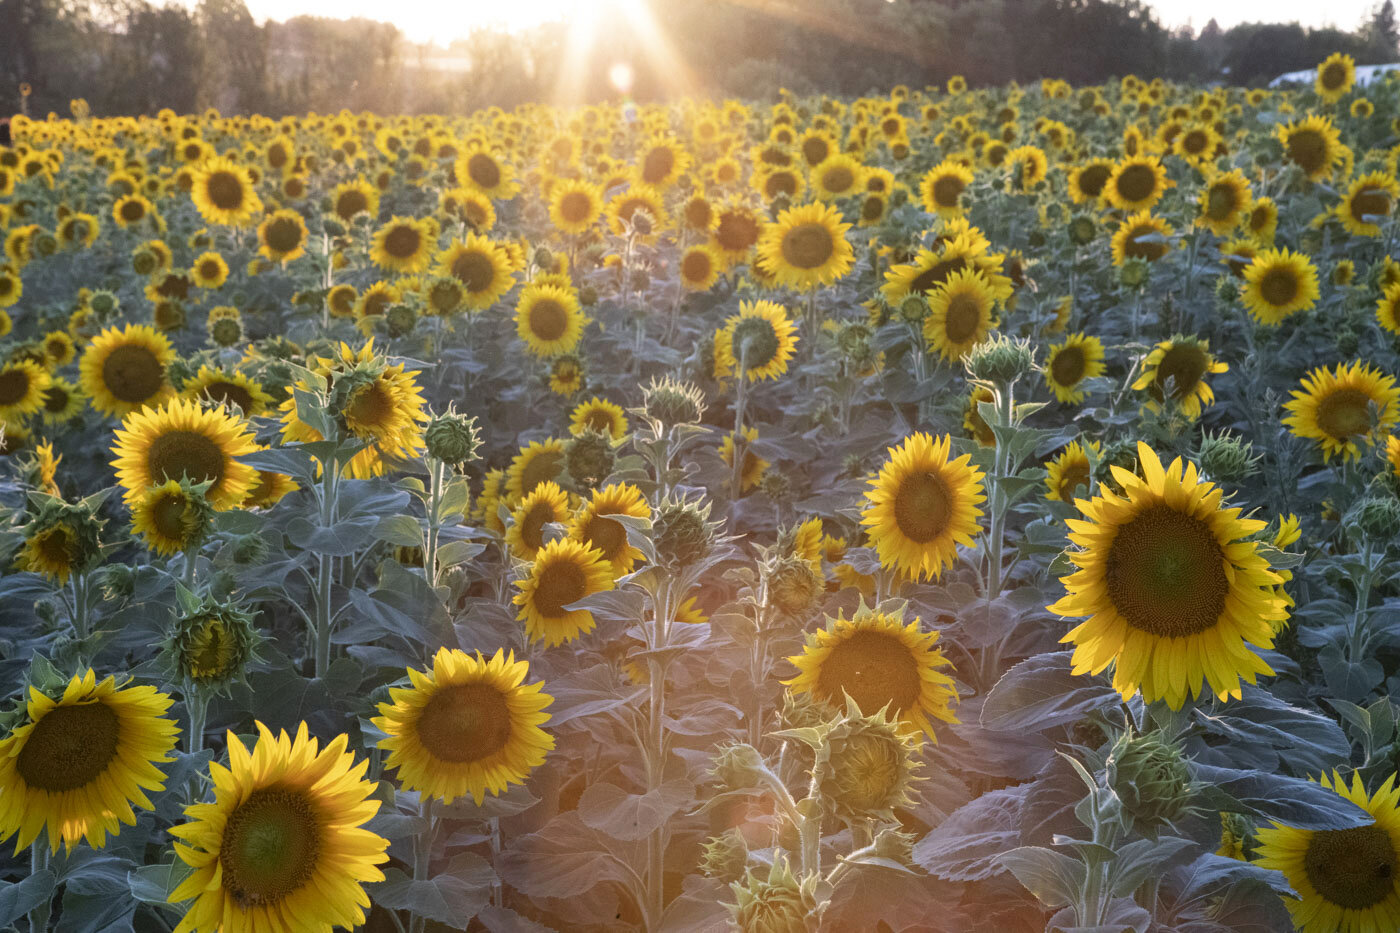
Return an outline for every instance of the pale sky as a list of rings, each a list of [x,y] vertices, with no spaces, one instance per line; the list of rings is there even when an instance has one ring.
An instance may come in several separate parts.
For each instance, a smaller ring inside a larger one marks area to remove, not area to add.
[[[356,16],[393,22],[414,42],[435,40],[443,44],[469,33],[475,26],[490,25],[508,29],[528,28],[549,20],[570,19],[598,13],[600,7],[627,5],[627,0],[429,0],[396,0],[387,4],[382,0],[246,0],[250,12],[259,23],[269,18],[281,20],[300,14],[347,18]],[[1297,21],[1308,27],[1333,26],[1349,30],[1357,27],[1370,12],[1375,0],[1158,0],[1147,0],[1165,26],[1174,27],[1189,23],[1198,31],[1213,17],[1226,29],[1239,23],[1253,21],[1284,22]]]

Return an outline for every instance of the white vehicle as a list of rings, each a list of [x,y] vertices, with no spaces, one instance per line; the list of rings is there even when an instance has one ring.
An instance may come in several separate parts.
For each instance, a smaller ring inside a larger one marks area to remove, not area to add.
[[[1400,70],[1400,63],[1356,66],[1356,84],[1363,87],[1387,73],[1393,71]],[[1315,68],[1287,73],[1277,77],[1269,83],[1269,87],[1274,88],[1292,84],[1305,85],[1311,86],[1315,83],[1317,71]]]

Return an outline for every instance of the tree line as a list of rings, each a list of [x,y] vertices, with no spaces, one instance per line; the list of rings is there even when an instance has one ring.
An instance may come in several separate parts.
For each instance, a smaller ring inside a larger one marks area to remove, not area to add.
[[[636,73],[631,92],[641,100],[688,92],[725,96],[770,97],[784,87],[796,93],[858,94],[896,84],[940,84],[959,73],[975,86],[1056,77],[1081,85],[1127,74],[1254,85],[1288,71],[1311,67],[1333,51],[1348,52],[1362,64],[1400,59],[1395,9],[1391,0],[1382,1],[1353,31],[1256,22],[1222,30],[1213,20],[1198,32],[1167,29],[1140,0],[670,0],[648,0],[656,31],[607,22],[588,50],[570,49],[575,32],[569,24],[546,24],[516,34],[483,30],[442,44],[414,45],[389,23],[298,16],[284,21],[254,22],[242,0],[202,0],[194,7],[137,0],[0,0],[0,113],[67,114],[70,99],[86,98],[94,115],[149,114],[159,110],[281,114],[349,110],[464,113],[493,104],[508,108],[529,100],[599,100],[617,94],[606,78],[609,64],[628,61]]]

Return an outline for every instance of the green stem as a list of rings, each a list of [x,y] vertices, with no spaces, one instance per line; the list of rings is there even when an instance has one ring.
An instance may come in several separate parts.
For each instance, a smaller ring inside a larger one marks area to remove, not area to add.
[[[806,808],[799,829],[799,835],[801,846],[801,875],[820,874],[821,796],[817,773],[814,768],[809,785],[808,797],[804,802]]]
[[[748,346],[747,341],[739,349],[734,423],[730,491],[730,503],[737,502],[742,490],[742,480],[743,466],[747,448],[747,439],[743,431],[743,426],[747,394],[747,368]]]
[[[1009,502],[1004,483],[1010,468],[1009,437],[1006,441],[998,440],[995,451],[993,475],[991,479],[992,500],[990,506],[989,528],[987,537],[988,563],[988,582],[986,595],[988,604],[999,596],[1002,584],[1002,559],[1005,515]],[[1014,428],[1014,407],[1013,386],[1009,385],[997,392],[996,401],[998,411],[997,418],[1005,432]]]
[[[1359,662],[1364,658],[1368,633],[1367,614],[1369,595],[1373,581],[1372,562],[1373,550],[1369,538],[1363,545],[1362,558],[1365,568],[1357,585],[1355,609],[1351,623],[1348,628],[1347,649],[1348,661]]]
[[[655,791],[663,783],[666,760],[666,736],[664,724],[666,669],[661,660],[654,656],[648,659],[649,675],[649,697],[648,746],[646,752],[648,791]],[[665,906],[665,852],[669,836],[666,824],[662,823],[648,838],[648,868],[646,876],[647,896],[646,912],[649,930],[658,929]],[[654,629],[650,639],[652,651],[664,651],[669,641],[674,581],[667,576],[660,584],[654,596]]]
[[[427,533],[423,557],[423,564],[426,578],[431,587],[436,587],[439,579],[439,571],[437,560],[441,523],[439,514],[445,476],[445,464],[435,458],[431,458],[430,477],[427,506]]]
[[[208,696],[206,692],[187,679],[185,685],[185,702],[189,723],[186,738],[186,751],[190,754],[197,754],[203,750],[207,718]]]
[[[317,593],[315,611],[315,676],[319,679],[325,676],[329,667],[332,612],[331,607],[332,582],[333,578],[332,559],[329,555],[319,554],[317,560]],[[340,464],[336,457],[331,457],[331,463],[323,465],[323,482],[321,508],[322,527],[330,527],[336,519]]]
[[[31,843],[31,876],[48,869],[50,861],[50,851],[46,831]],[[45,898],[29,912],[29,925],[30,933],[43,933],[48,930],[52,904],[52,896]]]
[[[414,881],[425,881],[429,879],[430,863],[437,821],[433,808],[433,797],[423,795],[420,800],[420,814],[427,824],[414,840],[414,854],[413,875]],[[426,927],[426,918],[414,913],[410,921],[409,929],[410,933],[423,933]]]

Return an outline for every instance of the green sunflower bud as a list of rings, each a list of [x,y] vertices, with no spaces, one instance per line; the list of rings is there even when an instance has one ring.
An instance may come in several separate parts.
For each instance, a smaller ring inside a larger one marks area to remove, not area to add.
[[[1191,796],[1190,772],[1178,746],[1165,740],[1161,734],[1155,732],[1141,735],[1124,734],[1114,745],[1107,762],[1109,784],[1121,800],[1125,811],[1132,816],[1141,828],[1150,832],[1180,817],[1187,811]]]
[[[241,345],[244,339],[244,333],[241,321],[237,318],[231,317],[223,317],[213,322],[210,328],[210,339],[216,345],[222,347],[235,347]]]
[[[780,504],[790,504],[793,500],[793,486],[790,477],[785,473],[779,470],[768,470],[760,478],[758,486],[760,490],[774,502]]]
[[[1345,356],[1355,355],[1359,346],[1359,337],[1356,331],[1350,326],[1343,323],[1334,330],[1334,342],[1339,352]]]
[[[143,248],[135,251],[132,256],[132,269],[139,276],[151,276],[159,267],[159,259],[152,251]]]
[[[1084,215],[1077,215],[1070,220],[1068,227],[1069,238],[1072,243],[1082,246],[1091,243],[1097,235],[1097,226],[1091,217]]]
[[[1202,438],[1198,459],[1205,473],[1213,480],[1237,483],[1256,473],[1261,455],[1255,455],[1250,441],[1225,432],[1213,435],[1208,433]]]
[[[332,237],[340,237],[345,235],[347,231],[345,226],[338,220],[331,218],[327,218],[323,221],[322,228],[325,234]]]
[[[232,543],[230,550],[230,557],[237,564],[248,566],[259,564],[265,560],[269,552],[269,546],[266,539],[262,535],[254,534],[237,536]]]
[[[1035,365],[1034,353],[1028,340],[1017,340],[1002,334],[995,334],[972,348],[965,360],[966,370],[974,379],[1000,387],[1006,387],[1032,371]]]
[[[1138,258],[1129,258],[1120,269],[1120,282],[1126,287],[1130,289],[1140,288],[1146,284],[1150,271],[1150,265],[1145,261]]]
[[[584,285],[578,289],[578,297],[581,305],[585,307],[593,307],[597,302],[599,296],[596,288],[590,285]]]
[[[768,769],[760,753],[750,745],[740,743],[723,747],[715,754],[710,773],[724,791],[741,790],[760,785]]]
[[[828,725],[824,743],[817,751],[814,774],[820,786],[824,805],[835,815],[845,820],[894,819],[894,809],[910,804],[908,792],[915,778],[916,763],[912,737],[900,733],[897,720],[888,719],[885,710],[864,717],[851,700],[845,716]]]
[[[90,308],[98,315],[105,317],[116,312],[120,305],[119,299],[110,290],[96,290],[91,296],[88,303]]]
[[[659,503],[653,516],[652,534],[659,564],[665,569],[674,571],[700,563],[710,555],[715,543],[715,525],[709,521],[710,507],[708,503],[693,502],[682,499],[666,498]]]
[[[567,442],[565,453],[565,467],[571,478],[581,487],[592,489],[600,485],[611,473],[616,461],[615,449],[610,434],[587,429]]]
[[[201,600],[185,593],[181,598],[181,613],[161,647],[167,661],[179,677],[205,689],[220,690],[242,677],[261,639],[253,623],[254,615],[238,606],[209,596]]]
[[[1360,500],[1348,513],[1348,524],[1352,526],[1367,540],[1383,545],[1400,535],[1400,501],[1392,497],[1369,496]]]
[[[1232,276],[1222,276],[1217,282],[1215,291],[1217,296],[1223,303],[1232,304],[1238,300],[1239,290],[1235,280]]]
[[[819,929],[821,908],[816,896],[816,888],[819,880],[815,873],[798,882],[785,858],[776,856],[766,878],[749,871],[743,882],[733,882],[730,886],[737,903],[726,905],[737,933],[814,933]]]
[[[417,312],[408,305],[397,304],[390,307],[385,316],[385,323],[389,335],[396,338],[405,336],[413,332],[418,318]]]
[[[744,876],[748,855],[748,848],[743,836],[737,829],[731,828],[722,835],[710,837],[704,845],[701,860],[701,872],[707,877],[727,883],[736,881]]]
[[[902,319],[908,323],[915,324],[922,322],[927,315],[928,309],[927,300],[920,294],[911,294],[904,299],[899,307],[899,312]]]
[[[425,429],[424,438],[429,455],[448,464],[457,465],[478,459],[481,444],[476,417],[460,413],[449,407],[448,411],[432,418]]]
[[[552,268],[553,260],[553,256],[550,250],[546,247],[541,246],[537,248],[534,254],[534,262],[538,267],[547,269]]]
[[[804,559],[795,557],[781,558],[768,576],[768,595],[770,604],[786,615],[800,619],[815,609],[824,594],[825,583],[813,570],[811,564]]]
[[[648,417],[664,426],[696,423],[701,419],[706,408],[702,391],[691,383],[677,381],[667,377],[658,382],[654,379],[643,391],[643,410]]]

